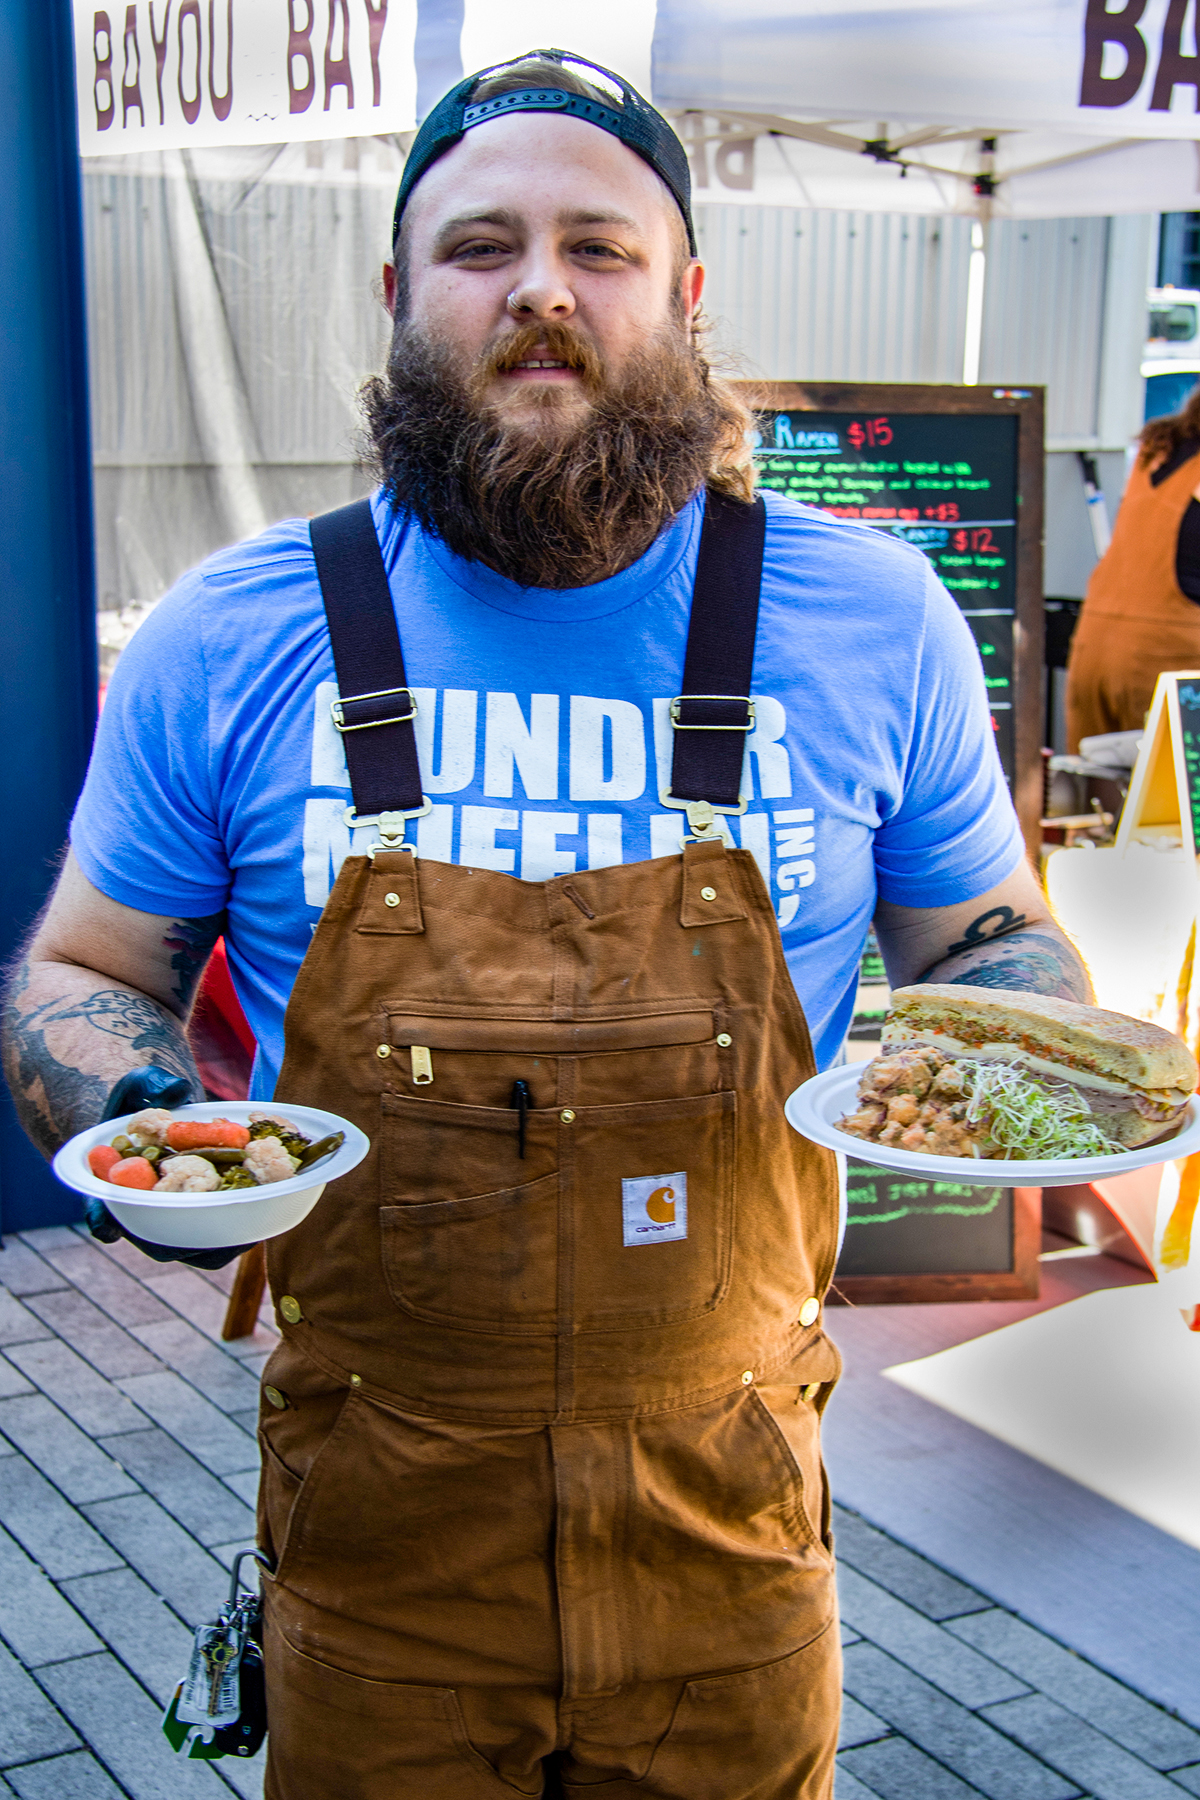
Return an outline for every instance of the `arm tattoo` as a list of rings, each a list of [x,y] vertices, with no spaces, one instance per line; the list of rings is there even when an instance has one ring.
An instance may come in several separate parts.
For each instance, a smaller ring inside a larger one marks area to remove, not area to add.
[[[117,987],[38,1003],[27,994],[31,973],[27,961],[15,970],[9,988],[5,1013],[5,1067],[10,1088],[23,1128],[47,1157],[72,1135],[98,1119],[117,1073],[111,1054],[103,1058],[104,1074],[89,1066],[85,1049],[64,1062],[46,1036],[55,1026],[90,1027],[121,1044],[127,1054],[119,1057],[127,1070],[152,1062],[189,1079],[197,1099],[204,1094],[180,1021],[147,996]]]
[[[1030,991],[1088,1003],[1093,1000],[1086,972],[1071,945],[1052,928],[1033,926],[1022,929],[1007,928],[953,946],[947,957],[919,977],[922,981]],[[972,926],[967,928],[966,939],[972,939]]]
[[[177,979],[171,990],[185,1007],[189,1006],[199,978],[216,943],[225,930],[226,914],[222,912],[205,917],[175,921],[162,942],[171,952],[170,966]]]
[[[976,918],[966,927],[963,939],[949,947],[946,953],[947,958],[965,950],[973,949],[1004,935],[1020,930],[1026,926],[1027,920],[1024,914],[1014,914],[1013,909],[1007,906],[1000,906],[992,909]]]

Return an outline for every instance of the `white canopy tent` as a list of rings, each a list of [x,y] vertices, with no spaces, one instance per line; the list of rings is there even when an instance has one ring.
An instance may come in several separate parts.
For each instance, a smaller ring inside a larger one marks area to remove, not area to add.
[[[763,0],[752,10],[738,0],[659,0],[652,57],[655,99],[675,115],[692,145],[697,185],[707,198],[928,213],[941,211],[1030,218],[1188,209],[1198,204],[1200,173],[1195,139],[1200,133],[1200,61],[1194,40],[1194,11],[1178,0],[1129,0],[1122,11],[1106,11],[1103,0],[877,0]]]
[[[1029,218],[1189,209],[1200,194],[1200,58],[1189,0],[1126,0],[1122,11],[1103,0],[756,0],[606,0],[530,0],[515,10],[484,0],[228,0],[141,0],[106,11],[76,0],[76,59],[82,151],[88,155],[408,133],[439,92],[463,72],[546,42],[564,45],[623,72],[676,118],[691,150],[698,199],[911,213],[967,212]]]

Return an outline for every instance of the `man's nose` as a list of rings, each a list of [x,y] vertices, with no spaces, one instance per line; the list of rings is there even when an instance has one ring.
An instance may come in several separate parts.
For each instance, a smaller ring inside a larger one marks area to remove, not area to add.
[[[575,298],[569,286],[552,264],[538,261],[523,268],[507,299],[508,311],[526,323],[536,320],[562,320],[571,316],[576,308]]]

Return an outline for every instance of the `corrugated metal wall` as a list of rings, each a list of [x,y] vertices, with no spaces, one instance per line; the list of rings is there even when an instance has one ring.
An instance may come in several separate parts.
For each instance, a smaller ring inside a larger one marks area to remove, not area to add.
[[[1046,385],[1047,393],[1046,435],[1048,439],[1089,439],[1097,433],[1111,221],[1103,217],[1044,221],[998,221],[991,229],[979,380],[986,383]],[[1132,366],[1140,359],[1140,335],[1129,347]],[[1131,279],[1143,286],[1144,271],[1135,267]]]
[[[204,227],[254,431],[251,453],[266,518],[302,515],[341,503],[366,487],[356,468],[357,388],[382,363],[389,324],[374,291],[390,235],[393,195],[374,185],[330,187],[204,180],[197,184]],[[205,376],[188,358],[181,332],[165,176],[145,171],[87,173],[84,184],[99,604],[104,611],[157,597],[178,574],[226,541],[230,535],[197,432],[191,383]]]
[[[961,381],[971,223],[969,219],[710,205],[697,208],[698,234],[709,271],[705,300],[717,343],[741,357],[749,374],[769,378],[951,383]],[[1047,385],[1047,437],[1087,439],[1095,435],[1105,299],[1109,220],[1090,218],[1058,221],[997,221],[990,231],[980,381]]]
[[[697,207],[697,237],[709,271],[704,306],[714,326],[715,341],[745,361],[747,373],[768,378],[950,383],[961,378],[970,224],[967,220],[724,205]]]

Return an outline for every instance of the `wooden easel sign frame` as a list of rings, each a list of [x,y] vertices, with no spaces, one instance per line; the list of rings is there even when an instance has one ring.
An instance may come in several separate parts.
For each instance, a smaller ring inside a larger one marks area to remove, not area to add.
[[[1194,859],[1200,851],[1200,670],[1160,673],[1115,841],[1117,852],[1126,854],[1131,844],[1180,840]]]

